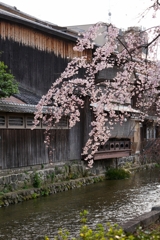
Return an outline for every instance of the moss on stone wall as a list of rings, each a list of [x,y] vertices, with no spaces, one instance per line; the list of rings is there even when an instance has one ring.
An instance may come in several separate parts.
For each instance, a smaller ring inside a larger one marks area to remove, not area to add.
[[[16,204],[20,202],[25,201],[36,198],[49,195],[54,194],[65,191],[72,190],[72,189],[82,187],[91,184],[99,182],[104,181],[105,177],[104,175],[99,175],[101,176],[92,176],[84,178],[80,178],[78,179],[61,182],[57,183],[53,183],[47,184],[44,186],[38,188],[22,189],[15,192],[11,192],[2,194],[0,197],[0,207],[7,206],[8,206],[11,204]]]

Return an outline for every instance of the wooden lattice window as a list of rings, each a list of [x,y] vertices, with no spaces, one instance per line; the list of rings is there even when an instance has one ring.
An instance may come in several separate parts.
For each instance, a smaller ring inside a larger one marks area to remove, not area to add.
[[[67,116],[63,116],[65,117],[62,117],[58,123],[52,123],[52,129],[68,129],[69,127],[69,120]],[[47,126],[47,124],[43,124],[45,123],[42,124],[43,128],[46,128]]]
[[[26,116],[26,128],[32,128],[34,125],[33,120],[34,122],[34,117],[32,116]],[[41,128],[41,124],[39,121],[39,124],[35,127],[37,128]]]
[[[6,117],[4,116],[0,116],[0,128],[5,127],[6,127]]]
[[[24,117],[22,116],[9,116],[8,119],[8,127],[11,128],[24,128]]]
[[[15,115],[5,114],[7,115],[0,115],[0,128],[12,128],[17,129],[22,128],[31,129],[34,125],[33,120],[34,122],[34,115],[23,115],[19,114]],[[64,116],[65,117],[62,117],[58,123],[54,124],[53,123],[52,129],[68,129],[69,127],[69,121],[68,117]],[[36,127],[36,129],[43,129],[47,127],[47,125],[46,124],[42,124],[41,119],[39,123]]]
[[[61,118],[60,121],[56,124],[55,125],[56,128],[68,128],[68,117],[65,117],[65,116]]]

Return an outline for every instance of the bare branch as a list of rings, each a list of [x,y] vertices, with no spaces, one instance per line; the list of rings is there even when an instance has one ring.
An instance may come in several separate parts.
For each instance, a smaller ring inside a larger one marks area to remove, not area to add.
[[[124,47],[130,56],[132,60],[132,56],[131,53],[128,49],[126,45],[121,41],[119,37],[117,37],[117,39]]]

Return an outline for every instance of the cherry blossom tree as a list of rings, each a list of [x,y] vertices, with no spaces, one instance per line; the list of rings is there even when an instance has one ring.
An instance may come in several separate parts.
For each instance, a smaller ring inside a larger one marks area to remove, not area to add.
[[[153,105],[157,119],[159,122],[160,108],[159,88],[160,74],[160,62],[157,57],[160,34],[160,25],[143,31],[136,28],[130,28],[129,30],[122,32],[111,24],[101,23],[97,23],[86,32],[79,36],[74,51],[81,51],[81,57],[76,57],[71,60],[65,70],[58,79],[54,82],[46,95],[42,97],[38,105],[35,115],[35,125],[39,124],[40,118],[47,126],[46,133],[46,144],[50,145],[50,136],[48,133],[54,124],[58,123],[63,116],[69,116],[69,125],[71,129],[80,119],[81,108],[84,108],[85,100],[88,96],[92,108],[94,117],[91,123],[91,129],[88,140],[83,149],[83,154],[87,157],[85,158],[89,163],[90,167],[93,163],[93,157],[99,146],[105,144],[110,137],[110,131],[118,121],[122,124],[125,118],[130,116],[129,111],[122,111],[117,114],[117,110],[115,108],[115,104],[127,105],[131,107],[131,99],[136,99],[134,107],[138,112],[142,122],[149,113]],[[113,69],[116,75],[111,79],[107,79],[102,82],[97,82],[95,75],[106,69]],[[105,38],[105,43],[101,46],[96,46],[95,40],[101,33]],[[154,9],[154,16],[160,7],[160,3],[156,0],[148,10]],[[86,56],[82,54],[86,49],[94,51],[92,58],[89,62]],[[79,77],[82,69],[83,69],[83,77]],[[44,107],[49,106],[45,114]],[[103,34],[101,30],[103,28]]]

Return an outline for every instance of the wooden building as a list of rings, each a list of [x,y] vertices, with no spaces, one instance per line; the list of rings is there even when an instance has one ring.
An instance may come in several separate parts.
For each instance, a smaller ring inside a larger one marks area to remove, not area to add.
[[[44,126],[40,125],[35,130],[31,131],[33,116],[34,118],[35,107],[43,94],[46,94],[51,85],[64,70],[69,60],[78,54],[73,51],[73,48],[77,39],[75,36],[65,33],[66,29],[49,23],[43,22],[37,19],[23,13],[10,6],[0,3],[0,45],[1,59],[9,68],[19,84],[19,94],[7,99],[0,99],[0,169],[27,166],[45,163],[49,163],[49,161],[58,162],[77,159],[81,159],[82,142],[81,140],[82,136],[80,124],[77,124],[74,129],[69,130],[67,121],[61,122],[61,129],[52,129],[52,145],[55,150],[50,157],[49,151],[44,144]],[[91,56],[91,52],[86,52],[87,56]]]
[[[0,3],[0,45],[1,59],[9,68],[19,84],[19,93],[7,99],[0,99],[0,169],[14,168],[47,163],[51,162],[56,163],[64,162],[70,160],[77,160],[81,159],[81,155],[82,149],[88,137],[89,127],[92,115],[89,104],[86,100],[86,107],[82,112],[81,121],[73,129],[69,129],[67,119],[62,119],[60,126],[52,130],[51,138],[52,146],[54,150],[50,156],[49,151],[44,144],[44,131],[45,127],[41,122],[35,130],[31,131],[35,108],[42,95],[46,94],[51,85],[60,75],[64,70],[69,60],[81,54],[73,51],[73,48],[77,39],[76,35],[67,33],[67,29],[47,22],[42,21],[26,14],[21,12],[13,7]],[[95,156],[95,160],[121,157],[130,155],[131,151],[131,141],[138,144],[139,136],[138,121],[133,120],[133,122],[128,122],[124,124],[123,134],[119,129],[118,124],[116,129],[119,133],[113,131],[111,140]],[[84,53],[88,58],[92,58],[92,52],[89,50]],[[134,146],[134,153],[137,149],[137,145]],[[137,126],[137,133],[134,132]]]

